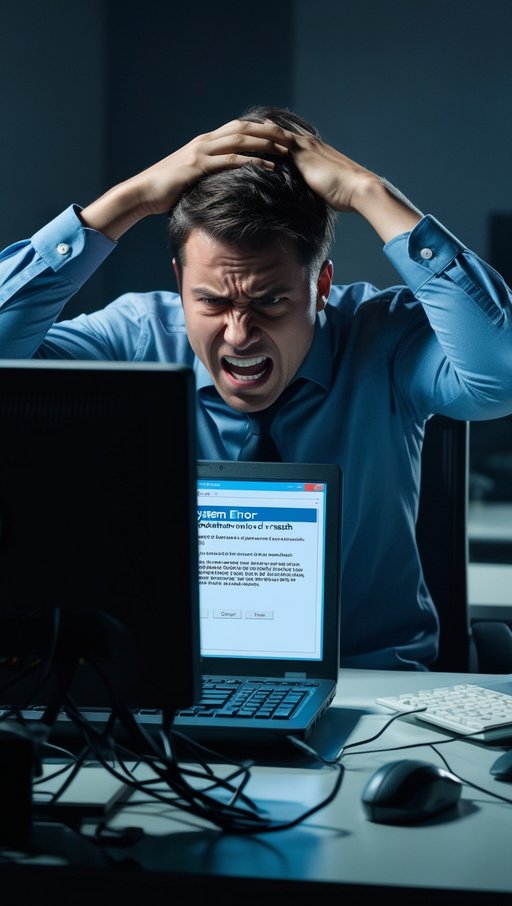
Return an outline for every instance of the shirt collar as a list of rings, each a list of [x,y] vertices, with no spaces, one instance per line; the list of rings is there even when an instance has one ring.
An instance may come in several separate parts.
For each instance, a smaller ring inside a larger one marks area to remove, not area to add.
[[[317,315],[313,340],[310,348],[298,372],[296,377],[311,381],[320,385],[326,392],[330,387],[332,376],[332,351],[329,327],[325,311],[320,311]]]
[[[210,373],[198,357],[196,356],[194,360],[194,366],[193,366],[195,374],[196,389],[200,390],[214,387]]]

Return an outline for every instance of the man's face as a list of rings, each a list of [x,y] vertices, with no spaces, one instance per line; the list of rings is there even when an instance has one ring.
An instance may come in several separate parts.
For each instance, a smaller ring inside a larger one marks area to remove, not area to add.
[[[330,288],[333,266],[325,264],[319,278],[299,261],[293,244],[287,241],[275,242],[263,248],[241,247],[214,239],[196,228],[185,243],[180,289],[189,341],[195,353],[207,368],[219,393],[228,405],[242,413],[263,410],[275,401],[296,374],[312,343],[316,313],[324,307]]]

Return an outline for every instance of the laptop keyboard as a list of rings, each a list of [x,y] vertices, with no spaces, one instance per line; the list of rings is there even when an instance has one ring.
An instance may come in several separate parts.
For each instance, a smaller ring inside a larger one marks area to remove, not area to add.
[[[221,680],[203,679],[200,701],[193,707],[177,711],[177,717],[223,717],[285,720],[291,718],[301,706],[312,694],[317,685],[314,681],[282,681],[230,679]]]
[[[251,718],[277,721],[290,719],[313,694],[318,685],[314,680],[263,680],[238,678],[219,680],[203,678],[200,700],[195,706],[177,711],[175,717],[226,718]],[[85,707],[81,709],[88,721],[104,723],[110,715],[110,709],[97,707]],[[152,724],[160,724],[161,712],[157,709],[137,709],[133,712],[135,717],[143,723]],[[27,721],[41,718],[45,710],[44,705],[34,705],[22,710],[21,714]],[[2,706],[0,710],[0,719],[6,717],[12,709],[8,706]],[[64,712],[60,712],[57,718],[57,722],[69,722],[69,718]]]
[[[415,715],[418,719],[432,724],[457,734],[472,735],[475,739],[487,741],[512,736],[512,695],[471,684],[457,684],[452,686],[429,689],[414,693],[405,693],[391,697],[378,697],[375,702],[405,714],[419,708],[425,709]]]

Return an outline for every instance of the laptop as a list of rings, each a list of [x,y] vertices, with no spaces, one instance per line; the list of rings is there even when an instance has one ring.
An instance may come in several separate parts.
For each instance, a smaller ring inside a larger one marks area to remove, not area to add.
[[[200,461],[198,465],[198,500],[199,581],[202,696],[197,705],[177,713],[172,728],[202,742],[273,741],[292,735],[306,740],[317,725],[335,696],[339,670],[340,580],[340,556],[342,497],[342,471],[334,464],[318,464]]]
[[[340,661],[340,553],[342,522],[342,472],[338,465],[265,462],[198,461],[197,474],[197,502],[199,569],[201,698],[195,706],[177,712],[171,725],[176,734],[204,744],[275,744],[291,735],[305,740],[317,728],[336,693]],[[132,709],[138,723],[151,733],[162,725],[160,712],[141,703]],[[91,699],[75,699],[85,719],[100,727],[108,718],[110,708],[89,704]],[[72,729],[64,712],[59,715],[55,728],[66,737]],[[22,712],[25,719],[38,719],[45,707],[36,705]],[[172,639],[168,642],[169,657],[173,657]]]

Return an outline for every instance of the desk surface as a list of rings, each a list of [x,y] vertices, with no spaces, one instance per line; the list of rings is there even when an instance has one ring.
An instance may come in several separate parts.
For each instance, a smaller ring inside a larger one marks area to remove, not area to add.
[[[412,718],[398,719],[378,739],[344,755],[345,773],[340,793],[332,803],[293,830],[244,837],[223,833],[205,822],[173,808],[154,803],[136,806],[137,794],[110,821],[111,828],[143,827],[144,837],[128,850],[110,852],[113,863],[125,864],[128,855],[132,863],[157,873],[189,874],[201,879],[259,879],[263,885],[268,880],[324,884],[323,893],[337,891],[336,885],[388,885],[403,891],[410,887],[440,891],[512,892],[512,808],[489,795],[466,786],[456,810],[422,825],[410,827],[379,825],[366,820],[361,804],[361,794],[368,777],[382,764],[400,757],[416,757],[439,762],[439,758],[427,743],[447,740],[446,735]],[[452,674],[342,670],[334,708],[354,713],[357,721],[349,742],[362,741],[374,735],[390,715],[387,710],[373,703],[377,694],[391,694],[468,680],[468,676]],[[333,768],[254,766],[247,793],[267,806],[271,814],[281,819],[316,803],[329,792],[336,777]],[[512,799],[512,784],[502,784],[490,777],[489,768],[501,749],[453,739],[441,747],[454,773]],[[469,682],[483,679],[470,675]]]

